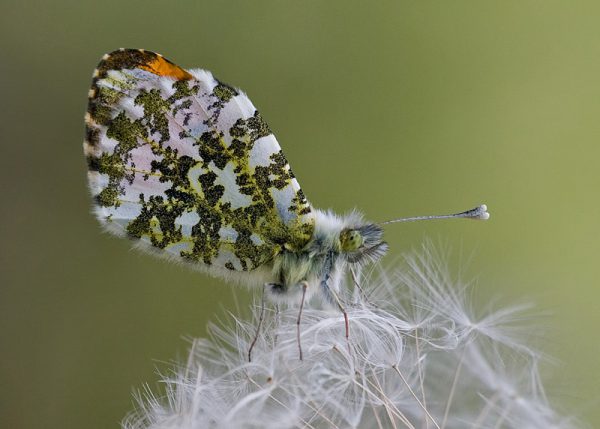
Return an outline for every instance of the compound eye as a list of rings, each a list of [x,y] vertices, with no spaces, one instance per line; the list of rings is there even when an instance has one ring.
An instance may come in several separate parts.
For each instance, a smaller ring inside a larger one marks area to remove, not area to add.
[[[341,232],[340,237],[340,242],[341,250],[345,252],[350,252],[358,250],[364,243],[364,239],[362,235],[359,231],[353,229],[349,229]]]

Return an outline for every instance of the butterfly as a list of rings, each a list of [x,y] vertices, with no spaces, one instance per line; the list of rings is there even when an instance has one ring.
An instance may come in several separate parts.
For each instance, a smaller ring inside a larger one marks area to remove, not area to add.
[[[95,215],[108,232],[133,239],[141,248],[176,261],[184,262],[209,274],[251,286],[263,285],[273,298],[289,301],[295,296],[319,293],[326,301],[339,304],[337,293],[348,269],[377,261],[387,252],[388,246],[383,239],[383,223],[366,222],[358,212],[343,216],[313,208],[306,198],[269,126],[247,96],[240,90],[218,80],[210,72],[199,69],[185,70],[157,53],[138,49],[120,49],[104,56],[94,72],[85,119],[86,135],[83,147],[87,161],[89,185],[95,204]],[[484,219],[488,217],[485,205],[468,211],[440,217],[466,217]],[[428,216],[402,219],[389,222],[436,218]]]

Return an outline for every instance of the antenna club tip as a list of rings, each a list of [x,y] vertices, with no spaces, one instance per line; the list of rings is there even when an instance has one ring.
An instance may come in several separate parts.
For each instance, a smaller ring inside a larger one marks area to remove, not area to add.
[[[476,219],[483,220],[487,220],[490,218],[490,214],[487,211],[487,205],[483,204],[481,205],[475,209],[475,214],[474,218]]]

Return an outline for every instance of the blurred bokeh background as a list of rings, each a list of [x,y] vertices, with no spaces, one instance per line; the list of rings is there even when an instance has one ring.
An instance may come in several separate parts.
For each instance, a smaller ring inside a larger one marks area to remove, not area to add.
[[[547,388],[558,407],[591,423],[600,421],[600,313],[599,256],[600,3],[592,1],[283,1],[35,1],[2,0],[0,18],[0,165],[2,202],[0,208],[0,428],[114,428],[132,407],[132,392],[147,383],[156,388],[156,368],[186,353],[186,336],[203,336],[208,322],[248,304],[252,293],[130,250],[130,243],[102,233],[91,213],[82,152],[83,118],[92,71],[103,54],[121,46],[156,50],[183,67],[206,67],[222,80],[245,89],[274,130],[309,200],[316,206],[343,212],[358,206],[372,220],[462,210],[486,201],[493,216],[489,223],[464,221],[394,225],[386,232],[392,250],[385,262],[431,238],[453,248],[454,272],[476,280],[473,299],[483,307],[493,298],[501,304],[535,301],[547,334],[541,341],[545,351],[558,359],[544,368]]]

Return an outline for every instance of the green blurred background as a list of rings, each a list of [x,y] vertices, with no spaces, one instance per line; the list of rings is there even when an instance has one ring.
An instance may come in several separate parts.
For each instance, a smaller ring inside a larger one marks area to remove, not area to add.
[[[247,92],[275,132],[307,196],[315,206],[343,212],[358,206],[371,220],[461,210],[486,201],[493,216],[487,224],[465,221],[394,225],[386,232],[394,256],[418,246],[426,236],[450,245],[466,278],[477,277],[474,299],[483,306],[495,296],[502,304],[527,300],[536,302],[548,329],[541,345],[559,361],[545,368],[548,390],[567,414],[576,414],[591,423],[600,421],[600,348],[599,225],[600,3],[593,1],[236,1],[2,1],[0,17],[1,136],[0,303],[0,428],[111,428],[132,408],[131,392],[147,383],[156,388],[156,367],[186,353],[187,343],[182,336],[204,336],[206,324],[237,304],[246,307],[251,293],[130,250],[130,243],[102,233],[91,213],[82,152],[83,116],[92,72],[102,54],[119,47],[140,47],[160,52],[183,67],[202,67]]]

